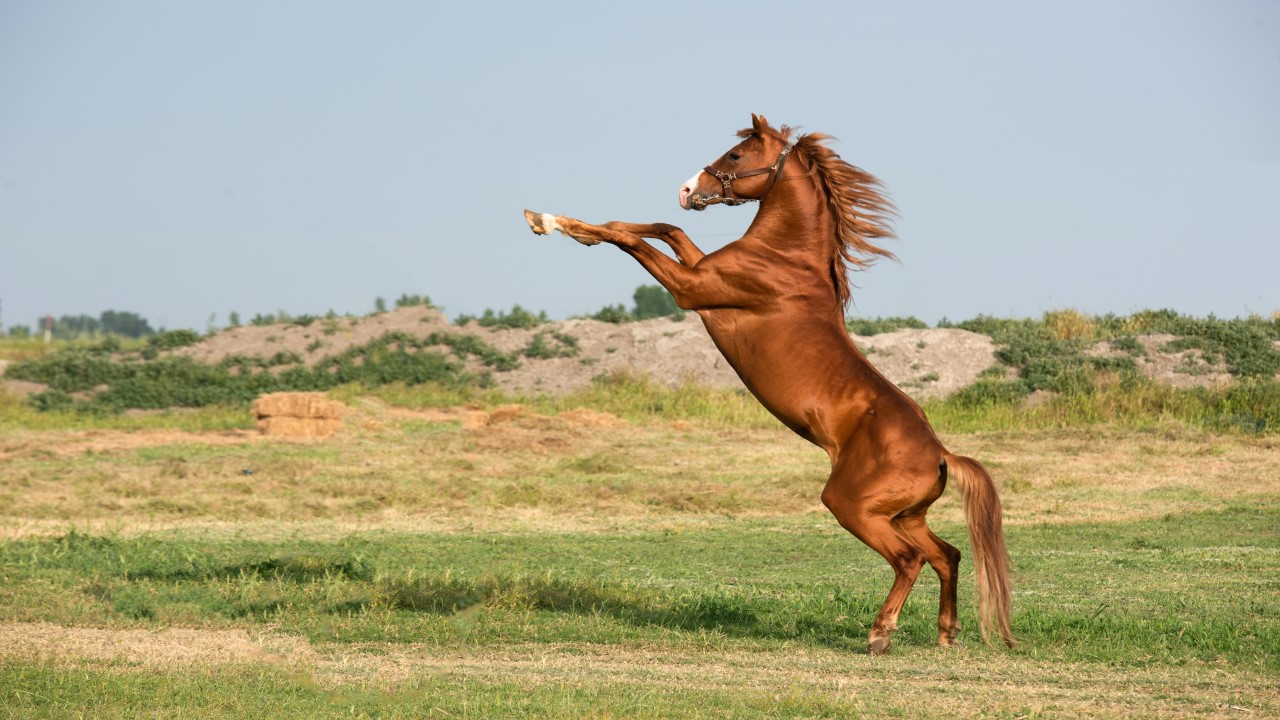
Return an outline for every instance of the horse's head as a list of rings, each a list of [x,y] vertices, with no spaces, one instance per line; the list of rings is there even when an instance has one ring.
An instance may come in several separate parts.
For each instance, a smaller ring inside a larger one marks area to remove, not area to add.
[[[679,197],[681,208],[701,210],[712,204],[736,205],[763,199],[780,176],[791,147],[788,141],[789,128],[775,129],[769,125],[764,117],[752,114],[752,127],[739,131],[740,142],[711,164],[696,174],[681,187]]]

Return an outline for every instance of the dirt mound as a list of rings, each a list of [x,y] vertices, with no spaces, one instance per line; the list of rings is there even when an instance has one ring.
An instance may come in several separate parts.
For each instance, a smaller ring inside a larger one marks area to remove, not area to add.
[[[448,320],[439,310],[421,305],[363,317],[329,317],[262,326],[242,326],[225,329],[197,344],[175,350],[174,355],[191,357],[202,362],[215,363],[228,357],[239,356],[269,358],[281,353],[298,355],[304,364],[312,365],[326,357],[338,354],[351,347],[366,344],[390,332],[397,331],[418,337],[427,337],[431,332],[450,329]]]
[[[641,372],[671,387],[687,382],[722,388],[743,388],[742,383],[718,351],[697,315],[615,324],[580,318],[517,329],[483,327],[474,322],[462,326],[452,325],[440,311],[424,307],[409,307],[368,317],[318,319],[306,325],[292,324],[231,328],[176,353],[211,363],[235,355],[270,357],[278,353],[293,353],[308,365],[396,330],[421,339],[438,332],[475,337],[497,350],[519,356],[519,368],[495,372],[475,356],[464,359],[468,370],[489,373],[499,388],[509,393],[562,395],[589,386],[593,378],[617,371]],[[957,329],[905,330],[854,340],[885,375],[917,398],[943,397],[973,382],[979,373],[994,363],[994,345],[989,337]],[[527,351],[539,336],[569,336],[577,349],[559,357],[538,357]]]

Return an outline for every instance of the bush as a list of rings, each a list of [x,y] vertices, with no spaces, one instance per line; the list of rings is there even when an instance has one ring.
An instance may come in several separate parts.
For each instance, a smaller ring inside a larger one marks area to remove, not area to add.
[[[596,313],[588,317],[598,321],[616,324],[631,322],[636,319],[631,313],[626,310],[625,306],[619,304],[606,306]]]
[[[480,325],[486,327],[519,328],[528,329],[550,321],[545,311],[534,314],[524,309],[517,303],[510,312],[495,312],[491,309],[486,309],[478,321]],[[463,315],[457,319],[457,324],[463,325],[475,318]]]
[[[559,357],[569,357],[577,355],[579,351],[577,339],[573,336],[558,332],[543,332],[536,333],[524,351],[525,357],[544,359]],[[555,341],[555,347],[545,339],[549,336]]]
[[[883,333],[891,332],[901,329],[928,329],[928,324],[913,316],[892,316],[885,318],[877,317],[873,319],[869,318],[846,318],[846,328],[849,333],[860,336],[872,336]]]
[[[200,335],[190,329],[181,329],[163,332],[149,337],[147,342],[148,346],[161,350],[169,350],[192,345],[200,340]]]
[[[401,295],[395,302],[397,308],[420,306],[431,308],[435,307],[428,295],[419,295],[415,294],[411,295],[406,293]]]

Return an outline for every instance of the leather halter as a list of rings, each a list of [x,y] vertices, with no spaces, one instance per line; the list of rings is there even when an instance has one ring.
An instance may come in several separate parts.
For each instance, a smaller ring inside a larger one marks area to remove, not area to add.
[[[750,202],[759,202],[768,194],[781,175],[787,159],[793,148],[792,144],[788,145],[780,153],[774,164],[770,166],[737,173],[727,173],[716,169],[708,164],[703,170],[722,182],[724,190],[723,196],[715,195],[705,198],[699,198],[693,201],[694,205],[700,208],[713,204],[725,204],[731,206],[741,205]],[[739,198],[733,192],[731,185],[733,180],[760,175],[770,173],[769,179],[764,191],[759,198]]]

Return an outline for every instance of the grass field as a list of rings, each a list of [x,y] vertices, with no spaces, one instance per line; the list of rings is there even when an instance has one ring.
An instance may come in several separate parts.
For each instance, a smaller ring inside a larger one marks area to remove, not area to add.
[[[1014,651],[984,647],[977,636],[971,570],[966,558],[961,592],[964,650],[935,647],[937,578],[922,573],[888,657],[865,655],[866,634],[892,579],[888,564],[839,528],[817,501],[826,472],[826,455],[743,408],[726,418],[701,414],[696,397],[678,412],[612,415],[546,406],[466,430],[455,414],[401,409],[347,392],[362,421],[330,441],[264,440],[230,410],[105,418],[40,415],[0,401],[0,717],[377,717],[910,717],[1272,717],[1280,715],[1280,436],[1209,432],[1177,422],[1113,423],[976,432],[960,421],[943,437],[952,449],[984,460],[1001,488],[1015,573],[1014,626],[1022,644]],[[929,516],[938,533],[968,552],[958,499],[952,490]]]

